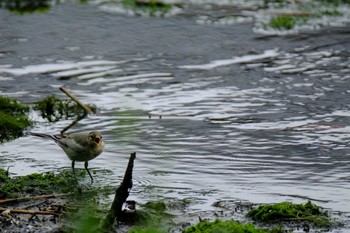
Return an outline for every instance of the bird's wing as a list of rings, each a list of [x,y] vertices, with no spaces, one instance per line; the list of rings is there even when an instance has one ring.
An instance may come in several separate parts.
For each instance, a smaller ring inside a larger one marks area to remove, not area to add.
[[[77,142],[74,138],[68,136],[57,140],[57,144],[63,149],[65,150],[68,149],[71,151],[78,152],[76,153],[83,152],[87,149],[86,148],[84,148],[84,146]]]
[[[67,139],[66,141],[64,137],[63,139],[58,139],[54,141],[62,148],[65,147],[69,147],[68,142],[67,144]]]

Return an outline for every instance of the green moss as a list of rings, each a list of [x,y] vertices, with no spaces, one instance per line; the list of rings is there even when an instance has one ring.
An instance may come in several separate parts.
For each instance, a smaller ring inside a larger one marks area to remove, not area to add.
[[[350,0],[317,0],[320,2],[326,4],[331,4],[335,6],[339,6],[341,4],[350,4]]]
[[[12,12],[23,15],[23,14],[30,13],[36,13],[34,12],[44,13],[51,9],[50,0],[4,0],[4,3],[0,5],[1,8],[1,5],[6,8]]]
[[[160,201],[149,202],[143,205],[144,210],[138,211],[136,217],[134,227],[128,233],[164,233],[169,232],[171,227],[173,226],[171,221],[173,216],[165,212],[172,207],[168,207],[175,203],[170,202],[168,203],[164,200],[158,200]]]
[[[67,119],[72,117],[81,116],[85,114],[84,110],[73,101],[69,99],[67,100],[62,100],[55,96],[56,95],[51,95],[41,100],[36,103],[35,109],[40,111],[41,112],[41,116],[51,122],[55,122],[60,120],[63,119]],[[95,106],[89,106],[93,111],[97,109]]]
[[[287,15],[280,15],[276,17],[274,17],[270,20],[269,25],[273,28],[280,30],[289,30],[293,29],[296,25],[304,24],[308,21],[309,17],[309,16],[288,15]]]
[[[296,25],[296,18],[293,16],[278,16],[273,18],[272,18],[270,22],[271,27],[281,30],[282,29],[290,30],[291,29]]]
[[[264,233],[271,232],[271,231],[263,229],[255,228],[255,226],[251,224],[242,224],[236,221],[223,221],[217,220],[214,222],[201,222],[184,230],[183,233]]]
[[[26,195],[26,194],[33,195],[53,194],[58,193],[73,193],[79,195],[78,199],[81,200],[82,193],[86,199],[93,198],[97,196],[107,196],[114,192],[114,188],[107,186],[95,187],[91,186],[87,186],[77,183],[77,180],[83,179],[87,176],[87,172],[82,169],[76,169],[76,180],[74,177],[71,169],[63,170],[57,174],[51,173],[35,173],[24,176],[11,178],[7,176],[7,171],[0,168],[0,197],[4,198],[8,198]],[[81,191],[84,190],[84,193]]]
[[[333,10],[326,10],[321,12],[322,15],[337,16],[341,16],[344,14],[339,11],[335,9]]]
[[[26,114],[29,110],[28,106],[24,105],[17,101],[8,97],[0,96],[0,143],[11,140],[15,139],[23,135],[23,130],[32,125],[32,121],[28,118]]]
[[[8,172],[5,170],[0,168],[0,183],[2,183],[7,182],[10,178],[8,176]]]
[[[127,233],[165,233],[167,232],[163,231],[153,228],[148,228],[144,229],[138,228],[136,228],[131,230]]]
[[[144,206],[145,208],[154,210],[158,212],[164,212],[166,210],[166,206],[164,202],[160,201],[156,201],[158,202],[147,202]]]
[[[147,0],[149,1],[141,0],[122,0],[122,3],[124,7],[133,9],[135,11],[141,11],[151,16],[153,16],[157,14],[163,15],[167,13],[171,10],[172,6],[171,4],[162,2],[159,0]]]
[[[285,0],[264,0],[264,7],[267,7],[268,8],[270,4],[272,4],[276,7],[283,7],[287,5],[288,5],[289,1]]]
[[[316,205],[309,201],[304,204],[295,204],[288,202],[284,202],[276,204],[272,204],[262,205],[249,211],[248,216],[257,221],[270,223],[273,222],[284,221],[288,221],[293,222],[291,221],[304,222],[311,223],[318,227],[327,227],[331,226],[331,221],[326,212],[322,212],[320,208]]]
[[[103,215],[107,214],[106,213],[99,210],[99,204],[92,200],[94,199],[88,198],[89,201],[85,200],[86,201],[80,201],[75,204],[79,205],[84,207],[82,207],[70,212],[68,218],[68,225],[74,226],[74,231],[71,230],[73,229],[62,229],[62,232],[68,232],[89,233],[93,233],[98,232],[98,227],[100,222],[103,218]]]
[[[17,195],[19,193],[32,193],[36,195],[38,194],[57,193],[65,193],[70,192],[76,189],[77,184],[72,174],[71,170],[65,170],[56,175],[52,173],[47,173],[41,174],[35,173],[25,176],[12,178],[4,177],[4,170],[0,168],[0,180],[4,181],[0,185],[2,193],[2,196],[8,196],[12,197]],[[78,176],[82,176],[82,173],[77,173]]]

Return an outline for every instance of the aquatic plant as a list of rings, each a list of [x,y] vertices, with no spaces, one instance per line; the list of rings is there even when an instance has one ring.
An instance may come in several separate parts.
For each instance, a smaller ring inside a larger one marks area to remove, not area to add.
[[[303,204],[296,204],[288,202],[284,202],[275,204],[270,204],[262,205],[249,211],[247,215],[248,216],[257,221],[268,223],[285,221],[292,222],[304,222],[313,224],[318,227],[331,227],[331,220],[328,216],[326,212],[322,211],[320,207],[308,201],[307,203]]]
[[[223,221],[217,220],[213,222],[201,222],[184,230],[183,233],[236,233],[262,233],[275,232],[277,233],[277,231],[273,231],[269,230],[256,228],[253,224],[244,224],[240,223],[237,221]]]
[[[343,14],[343,13],[335,9],[331,10],[326,10],[321,12],[322,15],[337,16],[342,16]]]
[[[273,28],[277,29],[282,30],[282,29],[289,30],[294,28],[298,21],[298,17],[297,16],[283,15],[279,15],[281,16],[273,17],[270,21],[270,26]]]
[[[350,0],[323,0],[301,1],[271,0],[264,0],[265,13],[269,17],[262,17],[258,18],[256,25],[257,32],[261,32],[271,34],[277,34],[284,35],[297,33],[302,30],[317,30],[324,26],[327,27],[334,22],[338,22],[346,23],[346,20],[343,16],[347,15],[348,7],[344,4],[350,4]]]
[[[124,7],[129,8],[135,11],[136,12],[142,12],[147,14],[151,16],[159,15],[163,15],[167,13],[171,10],[172,6],[171,4],[162,2],[163,1],[157,0],[122,0],[122,3]]]
[[[32,13],[38,12],[40,13],[44,13],[51,9],[51,0],[3,0],[5,1],[0,1],[0,8],[3,7],[11,11],[12,12],[19,14]]]
[[[84,110],[73,101],[69,99],[65,100],[60,99],[54,95],[51,95],[37,102],[34,108],[35,109],[40,111],[41,112],[41,116],[51,122],[55,122],[60,120],[63,119],[67,119],[72,117],[81,116],[85,114]],[[89,105],[90,108],[95,109],[97,108],[94,106]]]
[[[0,179],[2,182],[0,186],[1,196],[8,196],[12,197],[17,196],[18,193],[28,193],[36,195],[42,194],[53,193],[66,193],[71,191],[76,190],[77,186],[76,182],[70,170],[66,170],[62,171],[58,174],[48,173],[38,174],[40,173],[35,173],[24,176],[11,178],[7,177],[6,170],[0,169]],[[86,174],[83,171],[82,173],[78,173],[78,177],[81,177]]]
[[[350,0],[316,0],[318,1],[325,4],[332,4],[336,6],[340,5],[341,4],[350,4]]]
[[[182,200],[174,199],[162,199],[164,200],[152,201],[148,202],[142,205],[143,209],[137,212],[135,228],[134,226],[128,233],[164,233],[173,231],[172,227],[176,227],[172,220],[174,216],[168,213],[169,210],[178,209],[180,205],[183,208],[185,204],[184,204]]]
[[[29,110],[29,107],[20,103],[18,101],[8,97],[0,96],[0,143],[11,140],[15,139],[23,135],[23,130],[32,125],[33,124],[26,114]]]

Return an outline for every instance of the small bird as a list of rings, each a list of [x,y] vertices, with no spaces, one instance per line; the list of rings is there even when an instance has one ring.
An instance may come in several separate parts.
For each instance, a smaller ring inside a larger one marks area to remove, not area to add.
[[[91,183],[93,183],[93,178],[88,168],[88,161],[93,159],[100,155],[104,151],[105,143],[103,142],[101,133],[98,131],[92,131],[90,132],[78,133],[58,135],[51,135],[42,133],[38,133],[30,132],[31,135],[40,137],[53,139],[64,151],[70,160],[72,160],[72,169],[75,178],[75,171],[74,167],[75,165],[75,161],[85,162],[84,166],[89,175],[91,179]]]

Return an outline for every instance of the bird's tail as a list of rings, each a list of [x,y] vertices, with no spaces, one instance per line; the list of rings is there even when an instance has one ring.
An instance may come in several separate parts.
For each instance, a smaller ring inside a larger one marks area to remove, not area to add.
[[[30,132],[28,133],[31,135],[36,136],[44,138],[48,138],[54,140],[56,142],[58,139],[56,136],[42,133]]]

